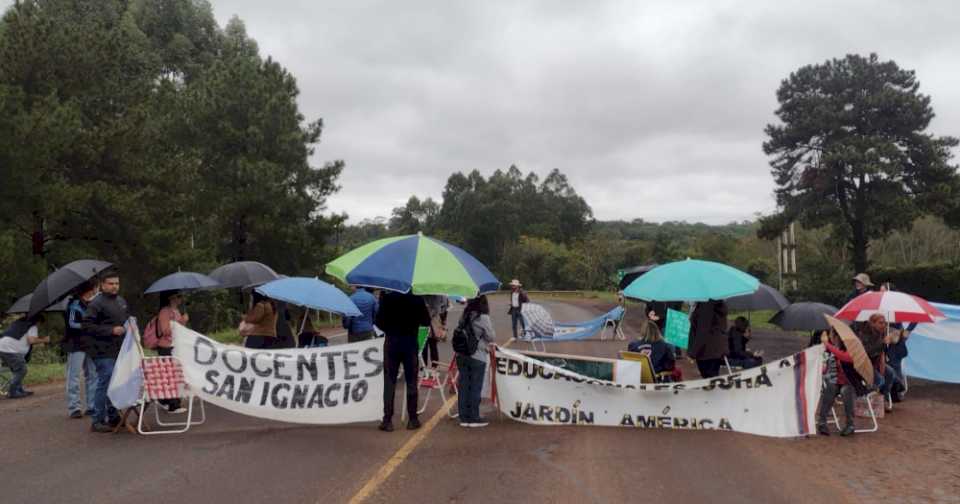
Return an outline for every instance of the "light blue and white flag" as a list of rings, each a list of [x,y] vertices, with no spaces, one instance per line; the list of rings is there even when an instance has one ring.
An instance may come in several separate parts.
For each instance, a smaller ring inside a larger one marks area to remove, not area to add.
[[[919,324],[907,339],[908,356],[903,362],[904,373],[911,377],[950,383],[960,383],[960,327],[960,306],[931,303],[946,315],[946,320],[933,323]]]
[[[108,397],[115,408],[120,409],[132,407],[139,403],[143,393],[142,351],[139,344],[140,335],[136,320],[133,316],[125,323],[126,333],[111,379],[108,390]]]

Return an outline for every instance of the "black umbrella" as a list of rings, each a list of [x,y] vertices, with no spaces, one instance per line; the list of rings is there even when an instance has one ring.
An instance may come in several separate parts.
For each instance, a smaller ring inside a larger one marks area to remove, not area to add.
[[[822,303],[808,302],[797,302],[789,305],[774,315],[769,322],[785,330],[796,331],[805,331],[826,330],[830,327],[823,314],[832,315],[837,312],[837,308]]]
[[[6,310],[6,314],[23,314],[29,312],[30,301],[32,297],[32,294],[28,294],[18,299],[17,301]],[[65,299],[45,309],[46,312],[62,312],[67,310],[67,300]]]
[[[242,261],[224,265],[212,271],[209,276],[218,283],[221,288],[227,288],[248,287],[254,285],[260,285],[281,277],[271,268],[261,263],[253,261]]]
[[[758,310],[781,310],[790,304],[788,300],[776,289],[766,284],[760,284],[759,288],[754,293],[726,299],[726,304],[730,310],[745,310],[749,311]]]
[[[62,267],[51,274],[39,284],[33,292],[30,302],[28,315],[31,317],[43,311],[65,297],[74,289],[103,271],[113,266],[110,262],[96,260],[76,260]]]
[[[150,294],[163,292],[180,291],[187,291],[216,288],[221,286],[216,280],[200,273],[190,272],[178,272],[166,276],[154,282],[151,286],[147,288],[144,294]]]

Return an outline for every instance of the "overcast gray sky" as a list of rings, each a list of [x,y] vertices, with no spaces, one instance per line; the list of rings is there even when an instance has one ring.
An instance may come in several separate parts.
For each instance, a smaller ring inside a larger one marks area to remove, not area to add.
[[[960,136],[960,5],[953,2],[790,2],[522,1],[342,2],[312,1],[212,0],[221,27],[236,13],[262,51],[287,67],[299,79],[301,111],[310,119],[323,118],[326,127],[313,163],[343,158],[342,190],[328,201],[330,210],[348,212],[352,221],[387,215],[411,195],[439,197],[450,173],[478,169],[485,175],[512,165],[542,175],[559,167],[601,219],[685,220],[723,223],[774,210],[773,183],[762,148],[764,126],[775,119],[775,91],[781,80],[798,67],[851,53],[876,53],[918,73],[922,92],[932,95],[936,114],[931,132]]]

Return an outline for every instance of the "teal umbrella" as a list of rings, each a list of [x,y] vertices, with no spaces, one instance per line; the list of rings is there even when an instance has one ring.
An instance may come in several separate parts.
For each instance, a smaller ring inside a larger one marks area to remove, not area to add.
[[[735,268],[716,262],[688,259],[658,266],[635,280],[624,289],[624,296],[649,301],[678,301],[701,302],[709,300],[720,300],[753,293],[759,288],[760,283],[756,278]]]

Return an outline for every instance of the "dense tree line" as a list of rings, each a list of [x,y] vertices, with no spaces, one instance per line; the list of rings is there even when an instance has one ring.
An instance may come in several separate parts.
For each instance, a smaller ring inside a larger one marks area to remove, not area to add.
[[[48,270],[75,258],[100,257],[120,265],[128,294],[140,292],[149,281],[178,269],[208,271],[217,264],[238,259],[259,259],[288,274],[315,273],[332,252],[324,243],[341,218],[323,217],[325,199],[334,192],[343,163],[338,161],[315,167],[308,162],[321,137],[322,121],[306,119],[298,110],[296,79],[279,63],[260,55],[256,42],[247,36],[243,23],[236,17],[221,29],[206,0],[27,0],[9,6],[0,22],[0,268],[0,302],[30,291]]]

